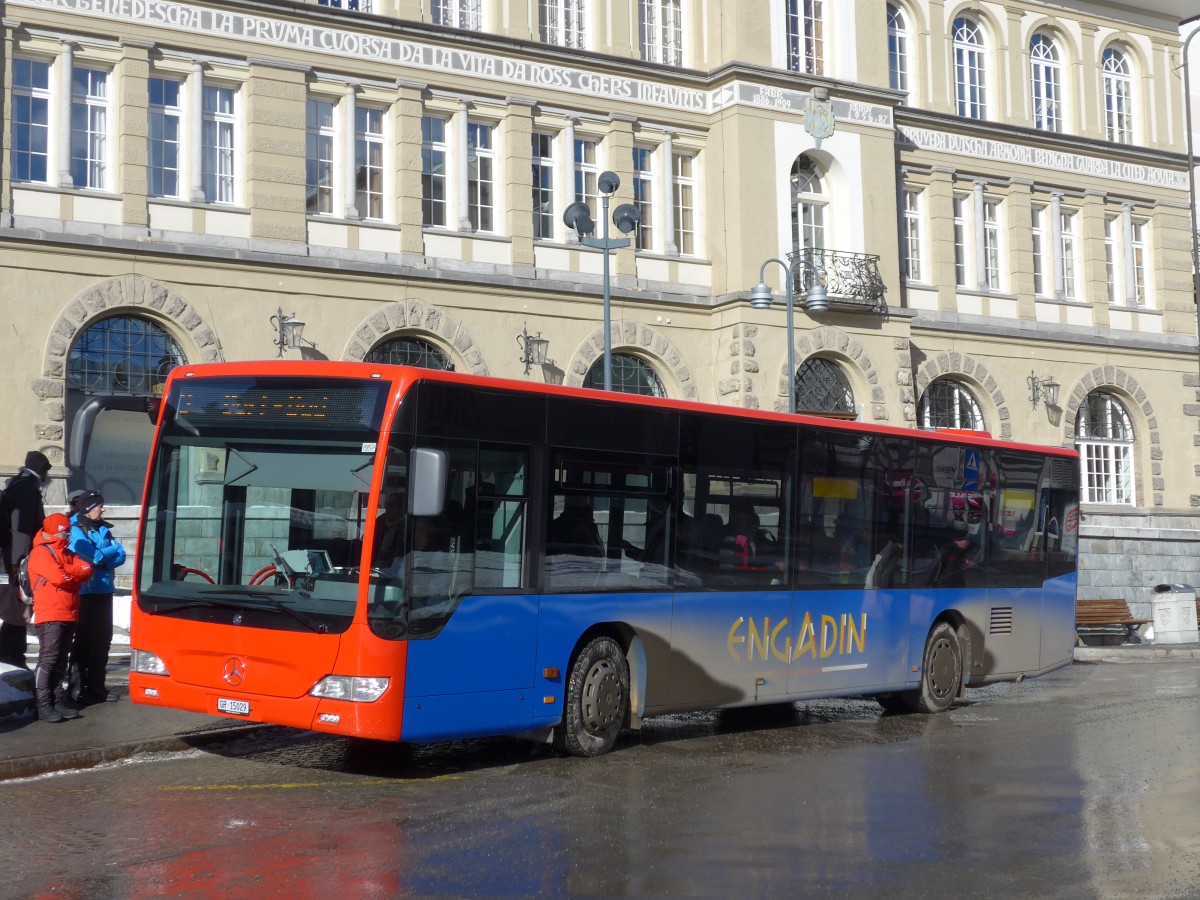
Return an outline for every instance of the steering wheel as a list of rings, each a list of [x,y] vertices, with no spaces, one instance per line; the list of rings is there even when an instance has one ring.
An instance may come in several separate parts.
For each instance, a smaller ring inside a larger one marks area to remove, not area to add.
[[[270,564],[255,572],[248,581],[249,585],[253,586],[265,584],[270,577],[276,574],[277,568],[274,564]]]
[[[210,584],[215,584],[215,580],[208,574],[202,570],[186,566],[178,566],[175,568],[176,580],[183,580],[187,575],[192,574],[199,576]]]

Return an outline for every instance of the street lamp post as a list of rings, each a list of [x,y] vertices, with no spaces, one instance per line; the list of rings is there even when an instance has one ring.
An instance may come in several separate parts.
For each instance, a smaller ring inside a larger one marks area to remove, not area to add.
[[[612,391],[611,310],[610,267],[609,255],[611,250],[631,246],[630,238],[609,238],[609,210],[611,197],[621,185],[618,176],[610,171],[604,171],[598,176],[597,184],[602,206],[602,238],[589,237],[595,229],[590,209],[585,202],[577,201],[569,205],[564,212],[563,219],[566,225],[579,233],[583,245],[603,250],[603,322],[604,344],[603,367],[605,391]],[[641,221],[637,207],[632,204],[621,204],[612,213],[611,220],[623,234],[630,234]]]
[[[1189,189],[1189,202],[1190,218],[1193,297],[1197,312],[1198,363],[1200,361],[1200,231],[1197,224],[1197,202],[1195,182],[1195,162],[1193,150],[1193,127],[1192,123],[1189,55],[1189,46],[1200,31],[1200,27],[1192,30],[1184,42],[1182,52],[1182,64],[1184,72],[1185,133],[1187,145],[1187,173]]]
[[[810,312],[824,312],[828,307],[828,294],[820,279],[821,270],[804,256],[797,256],[790,265],[777,257],[765,261],[760,268],[760,281],[750,293],[751,306],[756,309],[770,309],[774,303],[771,289],[765,282],[764,273],[768,264],[775,263],[785,268],[785,280],[788,386],[788,412],[792,414],[796,412],[794,332],[794,280],[796,271],[802,267],[808,268],[815,276],[805,295],[806,309]]]

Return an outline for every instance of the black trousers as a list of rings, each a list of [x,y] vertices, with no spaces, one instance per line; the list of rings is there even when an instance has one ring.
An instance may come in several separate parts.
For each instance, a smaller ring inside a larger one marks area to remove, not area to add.
[[[34,680],[35,703],[39,710],[48,710],[62,701],[64,692],[62,683],[67,670],[69,650],[76,627],[75,622],[47,622],[34,624],[39,642],[39,651]]]
[[[27,639],[26,626],[4,622],[0,626],[0,662],[16,665],[24,665],[27,648]]]
[[[113,594],[81,594],[79,619],[70,653],[70,667],[78,675],[79,696],[85,699],[100,700],[105,698],[108,692],[105,683],[109,652],[113,635]]]

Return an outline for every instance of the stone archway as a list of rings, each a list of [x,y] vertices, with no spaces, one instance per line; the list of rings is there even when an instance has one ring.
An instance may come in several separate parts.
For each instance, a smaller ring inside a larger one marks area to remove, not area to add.
[[[402,331],[424,333],[436,337],[465,361],[471,374],[482,376],[489,375],[488,365],[470,333],[460,320],[451,317],[444,310],[416,299],[391,304],[369,316],[355,331],[343,355],[343,360],[362,361],[370,350],[384,338]]]
[[[166,327],[179,342],[189,361],[215,362],[223,360],[222,348],[211,326],[191,304],[168,286],[135,274],[127,274],[106,280],[82,292],[66,305],[51,329],[44,356],[43,377],[33,382],[32,389],[40,402],[39,414],[34,424],[35,437],[39,446],[56,466],[63,463],[63,443],[65,439],[67,357],[78,335],[97,320],[116,313],[139,314]]]
[[[836,327],[822,326],[810,332],[797,335],[795,346],[795,361],[797,366],[809,357],[816,355],[832,357],[855,368],[861,377],[870,387],[870,414],[873,421],[885,421],[889,418],[885,393],[880,381],[879,372],[864,346],[857,340]],[[786,356],[777,369],[775,397],[773,401],[773,409],[777,412],[786,412],[788,408],[788,395],[795,373],[788,374]],[[747,367],[747,358],[734,363],[730,371],[757,371],[757,366]],[[731,353],[744,357],[751,353],[752,348],[744,346],[731,346]]]
[[[998,439],[1012,440],[1011,414],[1005,397],[996,379],[990,372],[986,365],[970,355],[957,351],[947,351],[924,363],[918,370],[916,378],[916,395],[918,400],[935,379],[948,375],[956,375],[975,386],[987,395],[995,411],[999,426]]]
[[[613,351],[628,351],[659,362],[670,375],[676,389],[682,394],[682,399],[698,400],[698,392],[690,371],[677,347],[665,335],[650,326],[630,321],[612,323],[610,331],[610,343]],[[564,382],[567,386],[581,387],[589,369],[604,352],[604,331],[602,327],[594,330],[580,345],[567,367]],[[676,393],[668,388],[668,395]]]

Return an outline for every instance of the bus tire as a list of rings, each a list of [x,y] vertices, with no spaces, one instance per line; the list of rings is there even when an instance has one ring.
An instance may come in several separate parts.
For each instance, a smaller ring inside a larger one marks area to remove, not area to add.
[[[930,631],[924,649],[920,688],[903,694],[906,703],[913,711],[924,713],[942,712],[950,707],[960,692],[962,680],[962,650],[956,630],[947,622],[938,622]]]
[[[592,757],[608,752],[615,744],[628,714],[630,686],[629,666],[624,653],[616,641],[608,637],[596,637],[581,649],[573,662],[567,684],[563,721],[555,730],[554,744],[558,750],[573,756]]]

